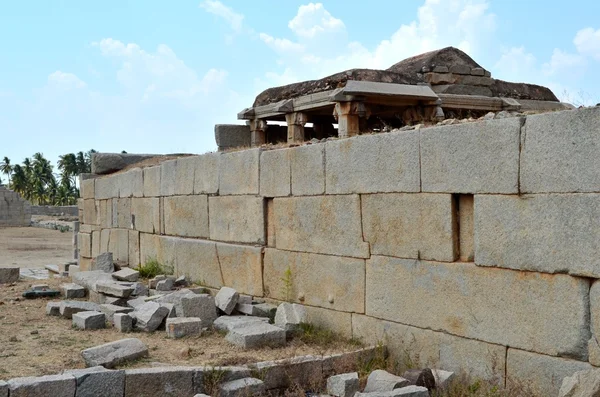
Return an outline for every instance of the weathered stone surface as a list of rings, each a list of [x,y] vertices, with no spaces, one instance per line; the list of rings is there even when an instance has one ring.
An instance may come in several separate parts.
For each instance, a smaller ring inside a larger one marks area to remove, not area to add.
[[[220,150],[225,150],[238,147],[249,147],[251,144],[251,134],[249,126],[245,125],[225,124],[216,124],[214,128],[215,138],[216,143]]]
[[[260,195],[266,197],[270,197],[289,196],[291,192],[291,179],[290,150],[286,149],[264,151],[261,152],[260,163]]]
[[[113,252],[104,252],[97,256],[92,262],[92,266],[91,271],[100,270],[106,273],[114,273]]]
[[[267,248],[264,255],[264,284],[270,289],[270,297],[285,301],[291,300],[309,305],[344,311],[364,313],[364,288],[365,262],[361,259],[337,257],[326,255],[292,252]],[[291,276],[289,280],[285,276],[288,269]]]
[[[95,200],[89,199],[83,201],[83,223],[91,225],[97,225],[97,209]]]
[[[108,370],[101,366],[91,367],[92,368],[69,370],[63,371],[63,374],[72,375],[76,381],[76,393],[73,397],[123,397],[123,392],[125,385],[125,372],[122,370]]]
[[[517,118],[499,120],[485,121],[422,129],[420,142],[422,191],[427,192],[468,193],[518,193],[520,139],[521,119]]]
[[[236,327],[244,326],[249,324],[260,323],[268,323],[269,319],[264,317],[260,317],[236,315],[230,316],[220,316],[215,320],[213,325],[216,330],[223,331],[229,331]]]
[[[226,337],[226,340],[235,345],[247,349],[251,349],[265,347],[277,347],[285,345],[286,339],[286,332],[281,328],[269,324],[266,322],[258,321],[239,325],[232,327]]]
[[[592,107],[585,109],[550,113],[528,116],[526,120],[523,150],[521,157],[521,191],[527,193],[556,192],[600,192],[600,177],[596,171],[600,166],[600,160],[596,149],[600,144],[600,136],[597,132],[600,128],[600,107]]]
[[[149,158],[158,157],[158,155],[121,153],[93,153],[91,159],[92,173],[101,175],[103,174],[107,174],[118,171],[124,168],[128,165],[134,164]]]
[[[132,314],[136,317],[135,328],[145,332],[150,332],[154,331],[158,328],[169,313],[169,309],[156,302],[146,302],[145,304],[138,306]]]
[[[210,241],[146,235],[143,235],[140,242],[141,246],[141,253],[142,257],[154,257],[162,263],[166,263],[174,266],[176,274],[185,275],[187,279],[202,285],[218,288],[222,286],[221,270],[217,253],[216,243]]]
[[[82,301],[61,301],[59,311],[61,316],[68,319],[71,319],[73,314],[80,312],[89,311],[99,311],[99,305],[95,303]]]
[[[264,216],[264,201],[261,197],[241,196],[230,196],[226,197],[209,197],[210,239],[212,240],[236,242],[264,244],[266,239],[265,235]]]
[[[237,303],[239,297],[239,293],[234,289],[227,287],[222,287],[219,291],[215,297],[215,305],[227,315],[231,314]]]
[[[132,312],[134,310],[132,307],[128,307],[120,306],[113,304],[101,304],[100,307],[100,311],[106,315],[106,320],[112,323],[114,322],[114,317],[116,313],[124,314]]]
[[[569,377],[565,377],[562,382],[559,392],[558,397],[594,397],[600,395],[600,369],[590,369],[592,370],[579,371]]]
[[[260,395],[266,391],[265,386],[263,381],[259,379],[253,378],[242,378],[244,379],[235,380],[223,383],[219,387],[219,396],[224,397],[241,397],[251,395]]]
[[[86,199],[95,199],[95,178],[91,178],[93,179],[82,180],[80,184],[80,188],[81,198]]]
[[[113,317],[114,327],[120,332],[125,333],[133,331],[133,317],[126,313],[115,313]]]
[[[311,390],[321,390],[323,387],[323,369],[321,357],[311,356],[301,356],[293,358],[274,361],[269,361],[257,363],[255,368],[261,373],[265,373],[263,380],[268,391],[277,388],[281,389],[287,388],[293,385],[299,386]]]
[[[131,201],[131,217],[134,229],[142,232],[151,233],[159,233],[160,229],[160,202],[159,198],[133,198]]]
[[[183,299],[187,297],[192,297],[199,296],[188,289],[182,289],[159,297],[155,299],[156,302],[162,304],[169,303],[174,305],[175,310],[178,317],[199,317],[190,313],[186,313],[183,308]]]
[[[195,394],[194,383],[193,381],[194,377],[195,369],[188,367],[156,367],[152,368],[129,369],[125,371],[126,380],[124,397],[155,396],[161,396],[166,397],[171,396],[176,397],[191,396]]]
[[[132,226],[131,210],[131,206],[132,198],[120,198],[113,200],[113,223],[115,227],[126,229],[130,229]],[[116,201],[116,207],[114,206]],[[116,225],[115,222],[115,217],[116,219]]]
[[[161,190],[160,186],[161,178],[161,166],[155,166],[153,167],[148,167],[143,169],[143,193],[144,197],[156,197],[160,196]]]
[[[587,307],[589,285],[587,281],[563,275],[548,276],[536,273],[522,273],[508,270],[483,268],[470,264],[456,263],[448,264],[374,256],[366,263],[366,314],[372,316],[430,329],[439,330],[466,337],[525,349],[551,355],[565,355],[587,359],[587,342],[589,338]],[[398,291],[411,291],[410,295],[394,293]],[[560,306],[553,304],[558,300],[562,302]],[[422,310],[424,304],[428,308],[427,312]],[[448,306],[453,307],[452,311],[445,310]]]
[[[95,290],[97,282],[104,281],[108,282],[112,280],[112,278],[110,274],[101,270],[94,271],[80,271],[75,274],[72,279],[73,283],[77,284],[85,288],[90,291]]]
[[[155,290],[160,291],[167,292],[173,290],[174,284],[174,278],[172,277],[168,277],[164,279],[157,282]]]
[[[122,269],[116,272],[112,273],[112,277],[117,280],[120,281],[136,282],[139,278],[139,271],[131,269],[132,268],[122,268]]]
[[[193,194],[194,188],[194,175],[196,166],[194,156],[188,156],[184,157],[180,157],[174,160],[165,161],[161,165],[161,196],[184,195],[188,195]]]
[[[84,257],[88,257],[91,258],[92,256],[92,241],[91,234],[85,233],[78,233],[77,236],[77,245],[79,249],[79,254]]]
[[[390,391],[356,393],[355,397],[413,397],[429,397],[429,393],[427,388],[418,386],[408,386],[400,388]]]
[[[166,323],[166,329],[167,337],[176,339],[181,338],[187,336],[196,336],[201,334],[202,330],[202,320],[197,317],[180,317],[178,318],[167,318]]]
[[[384,370],[374,370],[369,376],[364,391],[365,393],[376,392],[382,392],[391,391],[395,389],[401,388],[409,385],[409,381],[403,378],[392,374]]]
[[[475,196],[475,260],[478,265],[493,266],[550,273],[565,272],[574,275],[590,277],[600,277],[600,248],[596,242],[600,236],[597,219],[600,215],[600,194],[542,194],[530,196]]]
[[[307,145],[289,149],[290,153],[292,194],[295,196],[310,195],[319,195],[325,193],[325,144],[319,144],[315,145]]]
[[[274,324],[279,327],[288,332],[292,332],[297,331],[301,323],[307,323],[307,317],[305,308],[301,305],[284,302],[279,305],[277,309],[274,321]]]
[[[330,196],[305,197],[291,198],[274,198],[274,216],[276,240],[276,247],[280,249],[365,258],[369,257],[369,244],[363,241],[362,233],[360,199],[358,195],[340,196]]]
[[[267,303],[260,303],[262,304],[258,304],[252,305],[252,311],[251,315],[254,316],[270,318],[274,318],[276,311],[277,307],[275,305]]]
[[[556,396],[561,386],[563,378],[570,376],[577,372],[592,369],[592,367],[589,363],[563,358],[548,356],[509,348],[507,356],[507,383],[514,382],[525,391],[524,395]]]
[[[103,176],[95,179],[95,196],[96,200],[103,200],[108,199],[115,198],[119,196],[119,187],[116,181],[116,176]]]
[[[435,382],[436,388],[443,388],[448,387],[449,384],[453,381],[455,377],[455,373],[453,372],[442,370],[437,369],[433,369],[431,370],[435,379]]]
[[[260,149],[253,149],[241,151],[221,154],[219,170],[219,194],[223,195],[244,194],[259,194],[259,175]]]
[[[207,153],[200,156],[193,157],[195,164],[194,187],[194,194],[216,194],[219,190],[219,170],[221,157],[220,153]]]
[[[46,315],[53,316],[60,316],[60,310],[61,302],[48,302],[46,306]]]
[[[357,371],[352,373],[342,374],[329,377],[327,380],[327,393],[333,396],[340,397],[352,397],[358,392],[359,388],[359,379]]]
[[[0,284],[5,284],[12,283],[18,281],[19,277],[19,267],[10,267],[6,268],[0,268]]]
[[[50,396],[57,397],[74,397],[76,389],[76,383],[75,378],[71,375],[66,374],[62,375],[52,375],[36,377],[28,377],[16,378],[8,380],[9,395],[12,397],[46,397]]]
[[[445,194],[374,194],[361,196],[363,228],[364,239],[371,244],[371,254],[378,255],[452,262],[457,258],[456,224],[453,219],[454,205],[452,196]]]
[[[81,353],[87,367],[92,367],[100,365],[107,368],[112,368],[117,365],[144,357],[148,355],[148,348],[141,340],[134,338],[128,338],[85,349]]]
[[[84,311],[82,312],[74,313],[72,316],[72,322],[73,326],[79,329],[85,330],[89,330],[102,329],[106,327],[106,318],[105,314],[97,311]]]
[[[108,295],[121,298],[125,298],[129,297],[132,293],[134,289],[131,285],[125,285],[119,284],[115,282],[96,282],[96,292],[102,293]]]
[[[209,234],[208,203],[208,199],[206,195],[196,195],[194,196],[176,196],[164,198],[164,222],[165,234],[178,236],[207,238]]]
[[[143,172],[141,168],[134,168],[118,175],[119,191],[119,197],[143,197]]]
[[[201,319],[201,328],[210,327],[217,318],[217,312],[214,298],[207,294],[195,294],[182,297],[181,304],[183,317],[196,317]]]
[[[409,131],[367,136],[360,136],[348,139],[326,142],[326,190],[328,194],[369,193],[386,192],[420,192],[419,131]]]
[[[255,296],[263,296],[262,263],[262,248],[220,243],[216,245],[219,263],[223,276],[223,280],[224,284],[229,286],[241,293],[249,294]]]

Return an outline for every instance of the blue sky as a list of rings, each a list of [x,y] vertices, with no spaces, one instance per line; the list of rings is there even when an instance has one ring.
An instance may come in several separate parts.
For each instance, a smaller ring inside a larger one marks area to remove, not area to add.
[[[215,150],[213,124],[237,122],[236,113],[251,104],[256,94],[267,87],[323,77],[352,67],[385,68],[400,60],[422,52],[451,45],[465,50],[497,78],[548,85],[560,98],[578,104],[600,103],[600,80],[596,72],[600,66],[600,1],[581,0],[569,6],[550,0],[372,0],[365,2],[326,0],[322,2],[258,0],[135,1],[15,0],[1,2],[0,11],[0,158],[7,155],[14,164],[39,151],[55,163],[59,154],[89,149],[146,153],[202,153]]]

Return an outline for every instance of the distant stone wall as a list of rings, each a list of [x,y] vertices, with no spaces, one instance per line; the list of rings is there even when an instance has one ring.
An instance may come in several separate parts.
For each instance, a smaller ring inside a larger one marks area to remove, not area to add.
[[[31,222],[31,204],[25,200],[17,193],[10,190],[3,186],[0,186],[0,227],[18,227],[29,226]]]
[[[67,216],[78,217],[78,208],[77,204],[72,206],[31,206],[31,214],[34,215],[59,216]]]
[[[209,287],[231,286],[242,293],[279,301],[289,299],[305,304],[313,322],[369,342],[386,341],[401,365],[434,366],[449,370],[468,370],[475,376],[504,382],[510,379],[534,384],[546,396],[556,395],[563,377],[600,364],[600,243],[600,107],[364,136],[269,151],[255,149],[182,158],[151,167],[83,181],[83,219],[79,241],[82,268],[88,268],[92,257],[107,251],[133,266],[152,258],[174,266],[175,271]],[[283,281],[289,268],[292,280]]]

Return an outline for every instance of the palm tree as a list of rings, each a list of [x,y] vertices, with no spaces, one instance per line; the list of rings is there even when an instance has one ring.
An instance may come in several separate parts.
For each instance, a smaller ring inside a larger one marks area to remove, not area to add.
[[[8,184],[10,187],[11,181],[11,174],[13,170],[13,166],[11,164],[10,159],[6,156],[5,156],[2,163],[0,163],[0,172],[1,172],[7,175],[8,180]]]
[[[19,164],[13,165],[13,176],[11,184],[11,189],[20,194],[25,196],[29,182],[24,169]]]

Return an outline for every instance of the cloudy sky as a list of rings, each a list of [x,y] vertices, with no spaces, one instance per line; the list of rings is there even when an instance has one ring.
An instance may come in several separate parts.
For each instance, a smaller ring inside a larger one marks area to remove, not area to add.
[[[236,113],[252,103],[255,95],[267,87],[322,77],[349,68],[385,68],[409,56],[450,45],[463,49],[497,78],[548,85],[561,99],[578,104],[600,103],[600,19],[600,1],[579,0],[568,5],[554,0],[374,0],[366,1],[330,0],[314,3],[292,0],[205,0],[201,1],[117,0],[91,1],[61,0],[12,0],[0,4],[0,157],[7,156],[15,163],[39,151],[55,162],[59,154],[93,149],[109,152],[122,151],[145,153],[202,153],[215,150],[213,124],[237,122]]]

